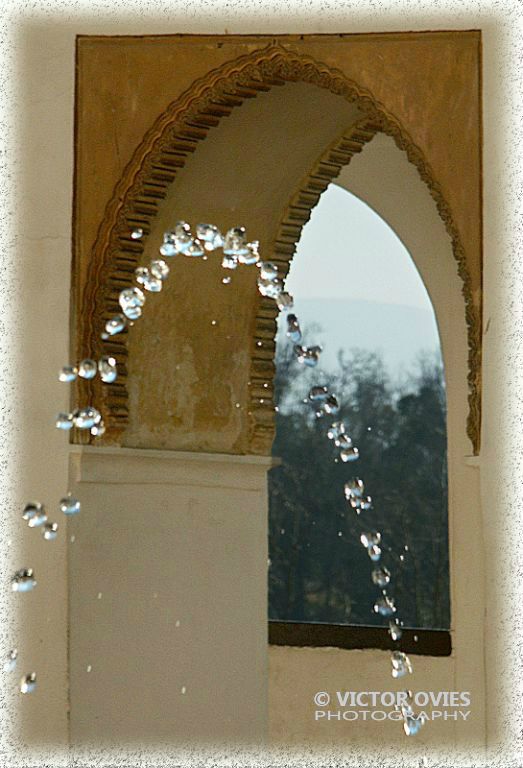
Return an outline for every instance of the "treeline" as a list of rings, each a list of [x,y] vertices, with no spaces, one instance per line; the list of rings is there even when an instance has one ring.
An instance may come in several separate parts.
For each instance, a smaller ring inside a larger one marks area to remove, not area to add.
[[[294,360],[291,344],[279,344],[275,392],[279,408],[273,453],[282,463],[269,472],[270,534],[269,603],[271,619],[338,623],[381,624],[385,621],[372,611],[379,589],[371,583],[372,564],[359,539],[361,533],[374,528],[382,533],[383,551],[381,563],[393,573],[387,593],[395,598],[399,617],[410,627],[448,628],[450,619],[449,588],[446,436],[446,404],[442,364],[430,358],[420,358],[415,372],[400,386],[392,382],[379,355],[358,351],[340,355],[336,374],[304,369]],[[338,396],[341,407],[339,415],[316,418],[310,405],[304,402],[311,384],[324,384]],[[334,461],[339,453],[325,434],[333,420],[342,420],[360,453],[359,460],[346,464]],[[352,477],[362,478],[374,508],[357,515],[344,499],[343,484]]]

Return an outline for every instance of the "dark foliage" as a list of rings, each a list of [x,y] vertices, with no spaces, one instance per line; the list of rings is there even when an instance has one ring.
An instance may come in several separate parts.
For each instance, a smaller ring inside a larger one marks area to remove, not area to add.
[[[273,453],[282,463],[269,472],[270,516],[270,566],[269,573],[270,618],[280,620],[310,621],[356,624],[383,624],[384,620],[372,611],[379,589],[371,583],[372,564],[359,540],[362,531],[375,529],[382,533],[383,554],[381,562],[393,573],[388,593],[395,598],[399,616],[409,627],[448,628],[450,619],[449,590],[445,393],[441,364],[421,358],[416,372],[402,388],[392,384],[379,356],[355,350],[348,357],[340,353],[337,373],[320,376],[314,371],[304,371],[293,359],[290,345],[280,344],[277,366],[276,402],[280,403]],[[337,395],[341,405],[340,416],[360,453],[360,460],[346,464],[334,461],[339,453],[325,434],[334,417],[317,418],[303,401],[311,384],[325,384]],[[363,479],[366,492],[373,497],[373,508],[357,516],[344,499],[343,484],[354,475]]]

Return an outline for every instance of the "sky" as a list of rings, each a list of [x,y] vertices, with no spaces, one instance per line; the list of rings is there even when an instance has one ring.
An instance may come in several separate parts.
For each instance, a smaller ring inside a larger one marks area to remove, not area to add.
[[[438,350],[439,340],[432,305],[420,276],[406,248],[388,224],[363,202],[343,188],[332,183],[322,196],[302,234],[286,283],[286,289],[294,295],[296,313],[305,327],[316,321],[322,328],[321,339],[307,340],[310,344],[320,340],[325,349],[321,364],[327,367],[334,367],[337,349],[365,348],[381,352],[392,373],[397,374],[408,370],[421,351]]]

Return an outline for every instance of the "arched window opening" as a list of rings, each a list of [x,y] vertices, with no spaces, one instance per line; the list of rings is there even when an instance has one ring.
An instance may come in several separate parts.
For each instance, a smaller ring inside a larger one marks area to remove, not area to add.
[[[353,194],[331,183],[304,228],[287,281],[307,344],[321,343],[324,348],[318,368],[299,372],[281,321],[278,332],[275,400],[278,406],[273,454],[277,461],[269,476],[270,526],[269,616],[273,621],[382,626],[385,621],[372,610],[381,589],[371,581],[372,564],[360,542],[360,533],[374,527],[382,533],[382,562],[392,573],[394,596],[406,628],[449,629],[450,621],[447,481],[447,446],[445,382],[440,342],[433,308],[424,284],[405,246],[382,218]],[[356,462],[340,463],[325,433],[331,421],[342,419],[361,454]],[[337,416],[318,419],[306,398],[311,385],[324,383],[337,394],[342,409]],[[343,484],[353,477],[362,477],[373,502],[372,512],[354,513],[343,496]]]

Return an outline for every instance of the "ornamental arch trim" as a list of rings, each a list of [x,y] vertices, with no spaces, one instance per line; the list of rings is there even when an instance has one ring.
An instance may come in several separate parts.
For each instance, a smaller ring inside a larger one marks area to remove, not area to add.
[[[448,203],[423,153],[397,119],[366,90],[340,72],[308,56],[291,52],[279,45],[271,45],[234,60],[209,72],[172,103],[156,121],[137,148],[115,188],[105,210],[91,255],[91,265],[77,321],[77,349],[95,358],[109,353],[119,361],[119,378],[111,387],[104,387],[96,380],[77,383],[91,400],[102,404],[107,430],[102,442],[117,443],[129,420],[127,380],[127,332],[103,342],[100,335],[105,322],[119,310],[118,293],[128,284],[140,262],[146,240],[161,203],[179,171],[214,127],[247,99],[289,82],[305,82],[325,89],[357,105],[363,116],[348,132],[327,149],[304,178],[283,214],[274,244],[274,260],[279,264],[282,275],[286,274],[302,230],[319,198],[328,185],[378,131],[389,135],[415,166],[427,185],[450,237],[463,291],[469,350],[468,367],[469,407],[467,431],[475,453],[479,452],[480,422],[481,314],[473,299],[472,283],[462,243]],[[265,388],[266,402],[260,407],[259,387],[274,373],[274,338],[277,311],[273,302],[260,296],[258,301],[254,337],[252,341],[249,443],[250,454],[269,454],[274,432],[272,400]],[[143,229],[144,237],[139,241],[133,240],[129,233],[136,227]],[[256,344],[263,339],[263,348]]]

